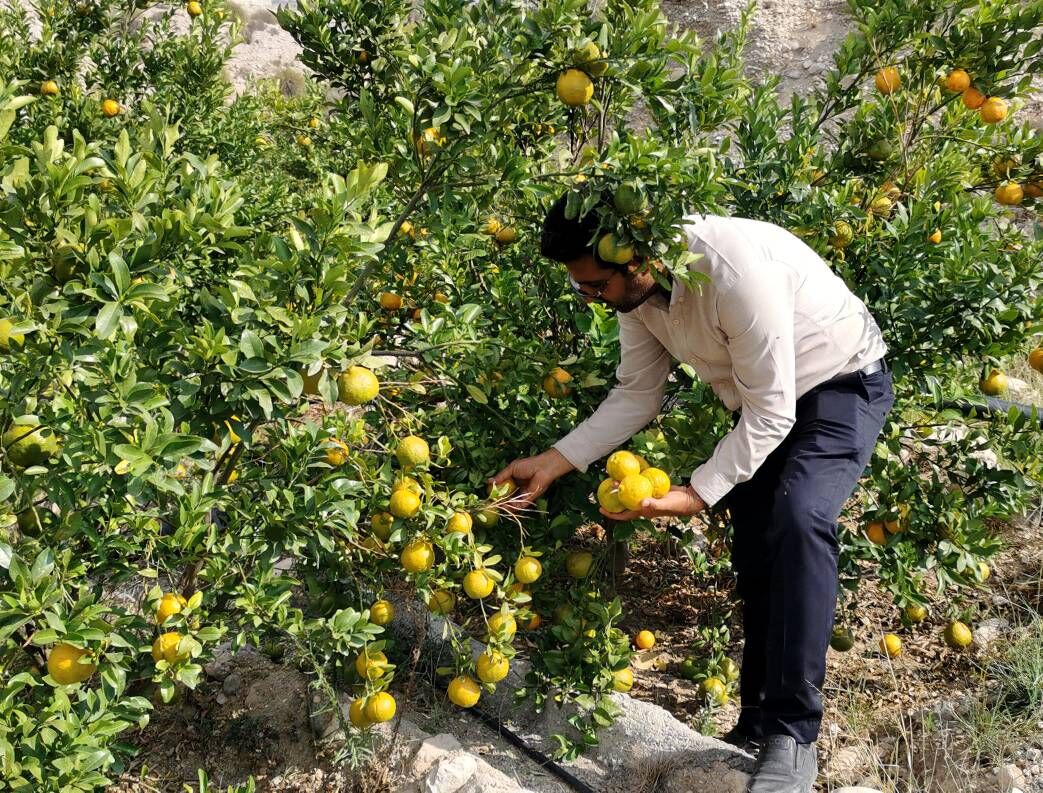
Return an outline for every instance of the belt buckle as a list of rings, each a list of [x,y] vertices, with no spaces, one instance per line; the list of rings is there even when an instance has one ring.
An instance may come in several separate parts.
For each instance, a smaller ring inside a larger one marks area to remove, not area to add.
[[[871,375],[884,370],[884,362],[882,358],[874,361],[859,370],[860,372],[867,376]]]

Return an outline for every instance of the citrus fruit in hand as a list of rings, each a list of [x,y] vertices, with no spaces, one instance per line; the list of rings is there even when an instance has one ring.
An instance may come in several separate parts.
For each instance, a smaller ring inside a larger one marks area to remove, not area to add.
[[[618,497],[623,506],[631,510],[639,509],[644,500],[652,497],[653,485],[649,479],[640,474],[634,474],[626,477],[619,482]]]
[[[649,480],[652,485],[652,490],[651,497],[658,499],[663,497],[670,491],[671,485],[669,475],[660,469],[652,467],[647,467],[639,474]]]
[[[627,476],[641,473],[640,462],[636,456],[628,451],[618,451],[610,455],[606,464],[606,470],[608,474],[613,480],[620,481]]]

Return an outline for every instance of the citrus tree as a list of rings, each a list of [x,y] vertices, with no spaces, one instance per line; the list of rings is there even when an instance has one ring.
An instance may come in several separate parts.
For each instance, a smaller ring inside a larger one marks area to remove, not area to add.
[[[364,760],[366,726],[394,717],[393,681],[404,654],[385,632],[398,598],[418,598],[434,613],[451,615],[458,654],[441,681],[454,704],[469,708],[503,681],[519,647],[536,648],[522,695],[581,704],[576,733],[559,737],[561,755],[578,753],[615,712],[609,692],[630,689],[630,647],[602,548],[576,535],[614,498],[628,498],[631,462],[567,478],[533,510],[517,516],[500,508],[512,487],[489,493],[484,480],[514,457],[544,449],[595,407],[610,386],[619,344],[614,317],[572,299],[562,271],[538,259],[539,225],[548,202],[568,190],[571,210],[600,213],[598,244],[608,258],[655,258],[697,287],[678,230],[689,211],[731,212],[773,221],[800,233],[866,301],[886,333],[900,399],[849,514],[841,565],[846,584],[878,575],[902,609],[928,603],[929,587],[974,586],[998,543],[991,522],[1021,510],[1038,475],[1038,423],[1021,415],[970,418],[941,408],[945,400],[998,384],[988,373],[1038,333],[1038,240],[1013,206],[1036,207],[1043,144],[1017,113],[1039,60],[1040,3],[851,4],[858,29],[844,43],[824,84],[780,106],[776,79],[754,85],[742,73],[748,19],[709,46],[669,25],[654,2],[610,2],[594,13],[575,0],[542,4],[305,0],[277,17],[299,43],[314,85],[292,99],[265,85],[232,101],[221,73],[239,26],[220,4],[37,3],[38,38],[23,11],[0,13],[0,20],[0,386],[2,523],[0,762],[16,789],[94,790],[120,769],[127,750],[112,739],[199,679],[201,663],[221,639],[290,653],[334,706],[339,688],[354,692],[343,756]],[[730,425],[730,417],[684,364],[672,379],[661,419],[630,446],[651,467],[682,481]],[[735,676],[720,653],[698,678],[710,702],[723,703]],[[726,537],[727,515],[717,510],[707,521]],[[620,541],[644,525],[611,526]],[[634,460],[649,488],[663,483]],[[727,555],[698,567],[722,571]],[[486,644],[472,659],[469,635]]]

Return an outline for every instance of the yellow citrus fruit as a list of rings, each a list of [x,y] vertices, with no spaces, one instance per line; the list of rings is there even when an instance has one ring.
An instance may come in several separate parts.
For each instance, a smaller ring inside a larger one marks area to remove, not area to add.
[[[700,692],[704,698],[709,700],[720,706],[727,704],[728,700],[727,687],[724,681],[720,678],[715,676],[711,676],[702,681],[700,685]]]
[[[1002,372],[993,369],[987,377],[980,382],[980,390],[985,394],[991,396],[998,396],[1007,390],[1007,378]]]
[[[187,13],[193,18],[202,15],[203,11],[202,5],[196,0],[190,0],[186,6]]]
[[[420,498],[410,490],[405,488],[400,488],[392,493],[389,503],[389,510],[393,516],[401,518],[410,518],[414,516],[419,512],[421,504]]]
[[[1003,205],[1010,206],[1015,206],[1021,203],[1024,197],[1024,190],[1021,185],[1016,182],[1005,182],[997,186],[994,192],[994,196],[997,202]]]
[[[321,120],[317,117],[312,116],[308,120],[308,124],[309,128],[314,129],[318,129],[321,124]]]
[[[969,627],[965,624],[959,621],[953,621],[946,628],[943,635],[947,645],[955,649],[961,649],[970,645],[973,639],[973,635]]]
[[[408,490],[419,497],[423,496],[424,490],[416,479],[408,476],[402,476],[396,479],[392,487],[392,492],[402,489]]]
[[[373,723],[380,723],[389,721],[394,717],[397,708],[395,699],[392,695],[386,692],[380,692],[368,698],[365,708],[365,716]]]
[[[669,475],[660,469],[649,467],[641,471],[640,475],[649,480],[652,486],[652,491],[651,496],[658,499],[664,497],[670,490],[671,484]]]
[[[939,244],[942,240],[942,234],[941,230],[936,228],[928,237],[929,241],[933,244]]]
[[[398,461],[404,470],[409,470],[417,466],[428,463],[430,459],[430,451],[427,442],[415,435],[410,435],[400,440],[397,445],[395,454]]]
[[[499,521],[499,514],[496,509],[487,508],[478,511],[474,515],[474,520],[482,527],[487,529],[495,527]]]
[[[496,683],[507,677],[509,670],[509,660],[501,653],[493,651],[482,653],[476,661],[476,672],[479,679],[486,683]]]
[[[495,586],[495,582],[483,568],[471,571],[465,575],[463,582],[463,588],[468,597],[475,599],[482,599],[491,594]]]
[[[963,69],[958,68],[951,71],[947,76],[944,83],[947,90],[954,92],[961,93],[970,87],[971,81],[970,75]]]
[[[979,110],[981,118],[985,123],[994,124],[998,123],[1005,119],[1008,113],[1007,103],[1002,98],[996,97],[989,97],[981,106]]]
[[[619,500],[627,509],[634,510],[639,509],[643,501],[652,496],[653,484],[648,478],[640,474],[631,474],[620,481],[618,492]]]
[[[470,514],[463,512],[455,512],[448,521],[446,527],[446,532],[466,534],[471,532],[473,527],[473,520]]]
[[[616,670],[612,673],[613,681],[612,685],[614,690],[621,693],[629,692],[633,686],[634,678],[632,670],[628,667],[622,669]]]
[[[352,725],[357,728],[364,729],[372,724],[365,714],[366,700],[360,697],[353,700],[349,709],[349,719]]]
[[[372,516],[371,523],[371,530],[379,539],[386,542],[390,536],[394,518],[389,512],[380,512]]]
[[[721,670],[726,681],[731,682],[738,680],[740,671],[738,666],[735,661],[727,657],[721,662]]]
[[[503,227],[499,220],[492,216],[488,216],[483,222],[479,228],[480,233],[490,236],[497,234]]]
[[[874,82],[877,89],[881,94],[888,95],[897,90],[901,84],[901,78],[897,69],[889,66],[879,69],[875,76]]]
[[[325,453],[325,460],[327,464],[334,467],[338,467],[346,462],[349,456],[349,447],[342,441],[336,438],[331,438],[328,442],[329,447]]]
[[[502,245],[506,245],[514,243],[518,237],[517,231],[514,227],[506,226],[495,232],[494,238],[496,242]]]
[[[378,600],[370,607],[370,621],[375,624],[383,626],[389,623],[394,619],[395,613],[395,609],[392,603],[386,600]]]
[[[598,488],[597,497],[599,505],[608,512],[613,514],[622,512],[626,509],[620,501],[618,494],[618,482],[610,478],[602,481]]]
[[[57,435],[49,429],[42,427],[34,417],[25,417],[18,423],[12,425],[0,438],[0,443],[6,451],[8,461],[18,468],[26,468],[44,463],[50,458],[58,455],[62,446]]]
[[[16,324],[7,318],[0,318],[0,352],[9,352],[12,348],[19,349],[24,346],[24,334],[11,333],[11,330]]]
[[[156,612],[156,618],[157,624],[161,625],[171,616],[180,613],[187,604],[187,600],[179,594],[170,592],[163,595],[160,600]]]
[[[412,541],[403,548],[400,557],[400,563],[407,572],[414,573],[420,573],[430,569],[433,565],[435,556],[433,546],[429,541],[422,539]]]
[[[901,640],[897,635],[888,633],[884,635],[881,639],[878,645],[881,653],[885,654],[890,658],[894,658],[901,654],[902,648],[902,644]]]
[[[870,541],[877,545],[886,545],[887,539],[884,525],[882,521],[872,521],[867,525],[866,534]]]
[[[537,630],[542,622],[540,615],[537,613],[533,613],[529,621],[525,624],[524,629],[529,632]]]
[[[979,561],[978,566],[979,576],[982,582],[986,581],[990,578],[991,574],[991,569],[989,565],[983,561]]]
[[[59,95],[59,87],[56,81],[52,80],[48,80],[41,83],[40,90],[41,95],[48,97],[53,97]]]
[[[398,311],[402,306],[402,298],[397,294],[390,292],[381,292],[379,296],[379,303],[382,308],[389,311]]]
[[[834,234],[830,238],[830,244],[835,248],[842,249],[848,246],[854,240],[854,230],[848,222],[843,220],[836,220],[833,225]]]
[[[651,649],[655,644],[655,636],[651,631],[645,630],[641,630],[636,636],[634,641],[635,645],[638,649],[645,650]]]
[[[311,147],[313,142],[310,136],[301,134],[296,136],[295,140],[298,145],[304,148],[308,148]]]
[[[578,580],[586,578],[589,574],[593,563],[593,558],[592,554],[586,551],[575,551],[568,554],[566,558],[566,571],[569,576]]]
[[[104,116],[111,118],[119,115],[122,109],[120,105],[116,100],[110,99],[104,99],[101,104],[101,110]]]
[[[567,371],[560,367],[554,367],[543,380],[543,390],[552,398],[561,398],[566,397],[571,393],[571,389],[567,384],[573,379]]]
[[[501,612],[497,612],[489,617],[487,621],[488,635],[494,636],[500,633],[502,628],[507,639],[509,640],[514,637],[517,631],[517,624],[515,619],[512,615]]]
[[[602,236],[598,241],[597,250],[598,257],[603,261],[618,264],[627,264],[633,260],[635,253],[633,245],[627,243],[614,233],[609,233]]]
[[[1038,372],[1043,373],[1043,347],[1040,347],[1033,350],[1029,355],[1028,360],[1030,367]]]
[[[586,73],[578,69],[568,69],[557,78],[556,85],[556,92],[559,99],[568,106],[580,106],[588,104],[592,99],[594,91],[593,83]]]
[[[628,451],[618,451],[610,455],[607,461],[606,466],[607,473],[613,480],[620,481],[630,475],[639,474],[641,470],[639,460],[635,455]]]
[[[349,405],[361,405],[375,398],[379,392],[379,381],[374,373],[365,367],[353,366],[346,371],[341,373],[337,379],[339,400]]]
[[[171,664],[188,656],[178,653],[178,647],[182,638],[181,634],[177,632],[166,632],[157,637],[152,646],[152,656],[155,662],[164,660]]]
[[[524,584],[529,584],[538,580],[542,573],[542,565],[538,558],[527,556],[518,559],[515,565],[515,575],[518,581]]]
[[[442,615],[449,613],[455,607],[456,599],[455,595],[451,592],[443,589],[433,591],[428,600],[428,608],[432,613]]]
[[[1043,180],[1026,183],[1023,189],[1025,197],[1032,199],[1037,199],[1043,197]]]
[[[469,708],[475,705],[479,700],[481,693],[480,685],[473,679],[466,675],[460,675],[452,680],[449,685],[447,691],[448,696],[451,702],[461,708]]]
[[[512,477],[509,477],[498,483],[489,482],[487,485],[487,491],[489,496],[496,499],[508,498],[516,492],[518,488],[517,484]]]
[[[924,606],[914,604],[906,607],[903,611],[903,615],[908,622],[914,624],[922,622],[927,618],[927,610]]]
[[[97,667],[93,664],[82,664],[78,661],[88,654],[88,650],[63,643],[59,643],[52,648],[47,659],[47,672],[59,685],[66,685],[80,683],[92,676]]]
[[[417,150],[421,156],[425,156],[431,152],[439,150],[447,141],[446,136],[440,132],[437,127],[428,127],[417,137],[416,142]]]
[[[375,680],[383,675],[388,665],[388,660],[386,656],[383,652],[365,650],[356,657],[355,667],[359,676],[369,680]]]
[[[976,110],[982,106],[986,100],[986,96],[981,92],[972,86],[963,91],[962,96],[962,100],[965,107],[969,109]]]

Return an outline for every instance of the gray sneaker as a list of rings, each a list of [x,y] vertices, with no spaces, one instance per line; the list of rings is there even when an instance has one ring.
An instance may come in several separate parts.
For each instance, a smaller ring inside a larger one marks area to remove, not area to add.
[[[817,762],[815,744],[797,744],[793,737],[786,735],[769,735],[763,739],[755,770],[747,788],[748,793],[812,793],[817,774]]]

